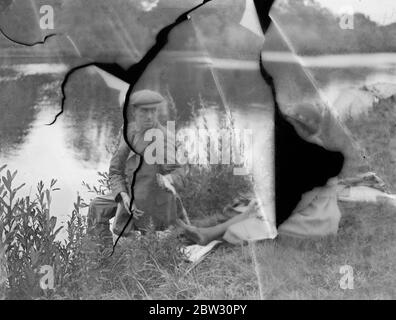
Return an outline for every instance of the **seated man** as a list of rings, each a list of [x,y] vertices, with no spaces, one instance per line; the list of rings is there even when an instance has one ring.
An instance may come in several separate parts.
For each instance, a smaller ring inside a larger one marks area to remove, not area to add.
[[[319,237],[337,233],[339,223],[341,216],[337,202],[337,178],[328,179],[326,186],[319,186],[303,194],[298,204],[285,220],[278,221],[278,212],[276,224],[279,233],[299,237]],[[344,169],[357,158],[350,140],[328,110],[321,110],[313,105],[301,104],[286,112],[285,116],[293,126],[300,137],[307,141],[321,146],[328,150],[343,153],[345,158]],[[224,223],[209,228],[200,228],[186,225],[181,220],[177,222],[187,237],[199,244],[204,245],[215,239],[222,238],[232,243],[236,243],[246,240],[255,240],[273,238],[273,234],[268,226],[260,221],[260,209],[256,200],[252,200],[244,212],[237,215]],[[312,161],[321,161],[316,158]]]
[[[126,224],[131,214],[133,214],[133,218],[125,231],[126,236],[130,230],[145,230],[152,220],[155,230],[163,230],[175,223],[178,213],[174,195],[161,187],[165,179],[176,187],[183,187],[183,168],[175,163],[175,153],[174,139],[170,137],[166,129],[159,123],[158,118],[159,109],[166,107],[166,99],[157,92],[147,90],[143,90],[133,93],[130,99],[127,112],[128,122],[128,141],[132,146],[133,152],[121,136],[118,148],[111,160],[109,171],[111,194],[95,198],[90,204],[88,214],[88,234],[98,239],[107,248],[111,247],[113,243],[112,234],[109,227],[109,220],[114,217],[113,232],[119,235]],[[153,137],[159,129],[162,134],[158,136],[163,142],[164,150],[155,150],[155,152],[163,152],[164,164],[147,158],[145,150],[154,141]],[[131,205],[131,191],[132,181],[134,201]],[[150,134],[149,129],[154,129]],[[169,153],[167,148],[171,148]]]

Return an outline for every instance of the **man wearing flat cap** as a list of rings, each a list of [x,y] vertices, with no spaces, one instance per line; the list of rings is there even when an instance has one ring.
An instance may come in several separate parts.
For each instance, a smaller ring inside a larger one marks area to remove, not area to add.
[[[160,110],[166,108],[167,103],[164,97],[158,93],[150,90],[143,90],[134,92],[129,100],[127,112],[128,123],[127,134],[128,142],[133,147],[132,151],[121,135],[118,148],[111,160],[109,171],[111,194],[95,198],[90,205],[88,215],[88,234],[97,238],[106,247],[112,247],[112,234],[109,227],[109,220],[114,217],[113,232],[118,236],[132,213],[134,216],[124,233],[126,237],[131,230],[139,230],[144,231],[152,221],[156,230],[163,230],[174,224],[178,215],[176,200],[173,194],[165,190],[162,186],[165,181],[177,188],[183,188],[184,168],[176,164],[176,158],[170,159],[175,153],[174,140],[159,122],[158,117]],[[151,129],[159,130],[163,133],[164,143],[164,163],[153,163],[144,158],[144,151],[154,140],[147,138],[146,132]],[[131,205],[131,186],[135,170],[136,172],[133,187],[133,194],[134,200]],[[173,151],[167,152],[168,148]]]

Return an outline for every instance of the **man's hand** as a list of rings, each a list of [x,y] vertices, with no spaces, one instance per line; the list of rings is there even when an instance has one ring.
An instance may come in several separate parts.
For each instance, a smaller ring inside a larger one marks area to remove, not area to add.
[[[131,208],[131,199],[127,193],[125,192],[121,192],[120,195],[121,195],[124,207],[129,214],[134,216],[134,218],[138,219],[142,216],[144,212],[138,209],[133,201],[132,206]]]

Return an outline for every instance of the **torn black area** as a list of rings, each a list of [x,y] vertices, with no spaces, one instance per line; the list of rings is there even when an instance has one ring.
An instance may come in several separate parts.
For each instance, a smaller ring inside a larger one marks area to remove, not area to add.
[[[31,43],[26,43],[15,40],[10,37],[0,28],[0,32],[4,37],[10,41],[19,45],[30,47],[33,47],[37,45],[43,45],[48,39],[57,35],[56,33],[47,35],[43,38],[43,40]]]
[[[337,176],[341,172],[344,162],[344,157],[342,153],[330,151],[320,146],[308,142],[302,139],[297,133],[294,127],[286,120],[281,111],[278,103],[275,85],[272,77],[265,69],[260,56],[260,71],[267,85],[270,87],[273,99],[274,107],[274,122],[275,132],[274,137],[275,151],[274,160],[275,182],[275,197],[276,225],[277,227],[285,221],[292,213],[301,199],[302,195],[316,187],[322,186],[326,184],[329,178]],[[254,0],[254,1],[264,35],[271,22],[269,15],[269,11],[274,1],[266,1]]]

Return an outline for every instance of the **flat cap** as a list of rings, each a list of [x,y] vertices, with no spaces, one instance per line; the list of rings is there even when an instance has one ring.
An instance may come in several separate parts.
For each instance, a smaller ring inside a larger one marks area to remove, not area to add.
[[[151,90],[145,89],[146,90],[142,90],[134,92],[131,97],[129,103],[135,107],[146,107],[144,108],[158,107],[158,105],[163,103],[166,101],[164,97],[160,94],[157,92]]]

